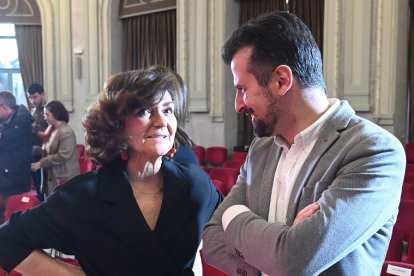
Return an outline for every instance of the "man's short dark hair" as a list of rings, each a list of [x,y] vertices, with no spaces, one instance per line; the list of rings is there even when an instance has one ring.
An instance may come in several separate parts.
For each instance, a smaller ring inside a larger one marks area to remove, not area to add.
[[[0,104],[2,104],[10,108],[16,108],[16,100],[12,92],[8,91],[1,91],[0,94]]]
[[[322,61],[321,54],[317,45],[309,29],[298,17],[291,13],[285,12],[272,12],[274,13],[265,14],[252,19],[236,30],[224,45],[221,52],[223,60],[228,64],[231,62],[235,54],[241,49],[245,47],[252,47],[252,52],[249,63],[249,71],[254,75],[261,86],[266,86],[270,79],[272,73],[276,67],[282,64],[289,66],[302,88],[318,87],[326,92],[326,86],[323,78]]]
[[[35,83],[31,84],[28,88],[28,91],[27,92],[31,95],[32,95],[36,93],[42,94],[44,93],[44,89],[42,85],[37,83]]]

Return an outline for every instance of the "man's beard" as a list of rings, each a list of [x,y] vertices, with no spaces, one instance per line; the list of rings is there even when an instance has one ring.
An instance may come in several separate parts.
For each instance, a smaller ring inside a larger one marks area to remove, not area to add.
[[[279,115],[279,101],[272,96],[268,88],[267,87],[263,89],[263,95],[270,101],[267,107],[267,111],[264,119],[258,119],[252,121],[254,134],[258,137],[266,137],[273,136],[275,128]]]

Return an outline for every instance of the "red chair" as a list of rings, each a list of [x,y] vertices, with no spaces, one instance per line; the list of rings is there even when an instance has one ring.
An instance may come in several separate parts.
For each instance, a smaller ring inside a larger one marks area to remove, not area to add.
[[[248,152],[247,151],[243,151],[239,152],[240,151],[234,151],[232,157],[233,160],[243,160],[243,162],[246,158],[248,154]]]
[[[95,164],[86,156],[84,156],[78,159],[80,168],[80,172],[81,174],[92,171],[96,170],[97,168],[96,164]]]
[[[383,276],[387,276],[392,275],[390,276],[401,275],[411,275],[411,273],[414,269],[414,265],[406,263],[400,262],[389,261],[385,261],[382,267],[381,274],[379,275]],[[406,272],[408,274],[402,274],[402,272]]]
[[[402,200],[414,200],[414,184],[409,184],[405,183],[402,187],[401,201]]]
[[[40,204],[40,202],[37,196],[33,195],[33,194],[29,192],[27,193],[20,194],[16,195],[13,195],[9,197],[6,205],[4,219],[8,220],[13,213],[19,211],[25,211],[36,206]]]
[[[205,148],[202,146],[195,146],[193,149],[196,156],[198,160],[200,165],[203,166],[204,166],[205,162]]]
[[[205,156],[205,162],[210,166],[217,167],[222,166],[222,165],[227,158],[227,149],[224,147],[209,147],[206,149]]]
[[[414,233],[413,231],[410,235],[408,243],[407,256],[406,261],[407,263],[414,264]]]
[[[414,174],[408,173],[409,174],[405,173],[404,178],[404,184],[410,184],[414,185]]]
[[[225,168],[231,168],[237,170],[239,173],[240,171],[240,167],[244,164],[244,160],[234,159],[236,160],[228,160],[224,161],[223,166]]]
[[[401,232],[398,228],[394,227],[390,242],[385,259],[385,260],[390,261],[396,261],[400,262],[402,257],[403,243],[403,236]]]
[[[78,144],[76,145],[77,149],[77,152],[78,158],[82,158],[85,154],[85,146],[82,144]]]
[[[407,163],[414,163],[414,141],[410,141],[412,142],[408,142],[405,146],[405,151],[406,155]]]
[[[228,193],[227,189],[227,185],[226,187],[223,182],[217,179],[211,179],[214,185],[220,193],[224,195],[224,193]]]
[[[414,232],[414,221],[413,217],[414,211],[414,200],[401,200],[399,207],[399,210],[395,226],[397,228],[401,231],[403,238],[404,241],[408,241],[411,233]]]
[[[9,273],[8,273],[2,269],[1,265],[0,267],[0,276],[21,276],[22,274],[18,272],[13,270]]]
[[[216,268],[210,265],[206,262],[201,249],[199,251],[202,267],[203,276],[227,276],[229,275]]]
[[[239,172],[237,170],[229,168],[212,168],[209,173],[210,178],[219,180],[223,183],[225,187],[223,190],[222,194],[225,196],[229,193],[234,184],[236,183]]]

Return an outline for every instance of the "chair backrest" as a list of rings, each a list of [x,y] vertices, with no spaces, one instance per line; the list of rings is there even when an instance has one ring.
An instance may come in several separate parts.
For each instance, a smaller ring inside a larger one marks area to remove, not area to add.
[[[392,261],[401,261],[403,245],[403,237],[401,231],[396,227],[394,227],[393,231],[389,245],[385,259],[385,260]]]
[[[403,236],[404,241],[408,241],[410,236],[411,232],[414,232],[414,221],[413,217],[414,211],[414,200],[401,200],[399,207],[399,210],[396,223],[395,226],[396,227],[400,230]]]
[[[78,158],[82,158],[85,154],[85,146],[82,144],[78,144],[76,145],[77,149],[77,152]]]
[[[248,152],[246,151],[234,151],[232,155],[232,159],[235,160],[243,160],[243,162],[246,158],[248,154]]]
[[[202,146],[196,146],[194,147],[193,148],[194,152],[198,160],[200,165],[203,166],[205,163],[205,148]]]
[[[413,231],[410,235],[408,243],[407,256],[405,262],[412,264],[414,264],[414,233]]]
[[[82,156],[84,157],[78,158],[80,170],[81,175],[83,173],[84,173],[95,170],[97,169],[97,165],[92,162],[87,156]]]
[[[239,172],[237,170],[230,168],[212,168],[209,173],[210,178],[219,180],[223,183],[226,188],[222,194],[225,196],[229,193],[234,184],[236,183]]]
[[[224,161],[223,166],[225,168],[231,168],[237,170],[239,173],[240,171],[240,167],[244,164],[244,160],[238,159],[234,159],[236,160],[228,160]]]
[[[414,184],[403,183],[405,184],[402,187],[401,201],[402,200],[414,200]]]
[[[228,193],[227,188],[221,180],[215,179],[211,179],[214,185],[221,194],[223,194],[223,195]]]
[[[414,174],[412,173],[405,173],[404,176],[404,184],[410,184],[414,185]]]
[[[40,202],[38,198],[30,193],[22,193],[24,194],[13,195],[9,197],[6,205],[5,212],[5,217],[4,215],[5,220],[8,220],[13,213],[19,211],[25,211],[36,206],[40,204]]]
[[[406,158],[408,163],[414,163],[414,141],[410,141],[412,142],[408,142],[405,146],[405,148]]]
[[[383,264],[380,276],[386,276],[405,275],[411,275],[411,273],[414,269],[414,265],[412,264],[400,262],[389,261],[385,261]],[[403,272],[405,270],[406,274],[402,274]]]
[[[206,262],[201,249],[199,251],[202,267],[203,276],[226,276],[229,275],[216,268],[210,265]]]
[[[224,147],[217,146],[215,147],[209,147],[206,149],[205,156],[205,162],[210,165],[215,166],[222,166],[222,165],[227,158],[227,149]]]

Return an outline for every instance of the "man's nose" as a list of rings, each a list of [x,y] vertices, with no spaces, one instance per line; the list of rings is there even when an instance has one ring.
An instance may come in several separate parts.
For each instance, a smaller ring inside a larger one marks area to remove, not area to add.
[[[244,111],[246,108],[246,106],[243,98],[244,94],[238,91],[236,92],[235,101],[235,111],[239,113],[244,112]]]

